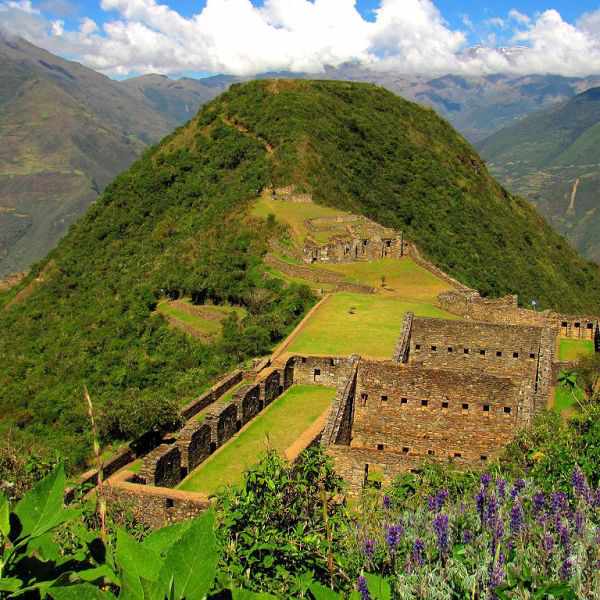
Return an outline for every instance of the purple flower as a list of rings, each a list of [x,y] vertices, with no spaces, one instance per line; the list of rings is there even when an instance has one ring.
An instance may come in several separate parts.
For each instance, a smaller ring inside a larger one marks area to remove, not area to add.
[[[473,533],[468,529],[463,530],[463,535],[462,540],[464,545],[470,544],[473,540]]]
[[[498,559],[498,561],[490,565],[489,574],[489,586],[492,590],[499,586],[503,583],[505,575],[504,570],[504,565],[505,559],[504,555],[500,552]]]
[[[523,526],[523,510],[521,504],[518,502],[516,502],[511,509],[510,527],[512,535],[516,536],[520,533]]]
[[[486,495],[483,487],[476,496],[476,503],[477,511],[480,517],[480,520],[483,526],[484,518],[484,514],[486,499]]]
[[[383,507],[385,510],[389,510],[391,506],[391,501],[389,497],[390,496],[384,495],[383,498]]]
[[[547,533],[543,536],[542,542],[542,546],[547,555],[551,554],[554,548],[554,541],[551,535]]]
[[[552,494],[551,501],[552,511],[554,515],[561,513],[567,508],[568,500],[567,496],[564,492],[560,491]]]
[[[368,586],[367,582],[364,576],[360,576],[358,579],[357,586],[358,591],[360,594],[361,600],[370,600],[371,598],[369,593]]]
[[[431,495],[428,498],[428,508],[430,512],[435,512],[436,510],[436,497]]]
[[[558,534],[561,545],[566,554],[568,553],[570,548],[570,535],[568,527],[561,523],[560,523],[558,527]]]
[[[585,497],[588,495],[589,488],[588,487],[587,481],[583,472],[578,465],[576,466],[572,474],[572,485],[576,496]]]
[[[580,536],[583,533],[584,529],[585,519],[583,513],[580,511],[576,511],[575,516],[575,530],[576,534]]]
[[[564,581],[569,580],[572,576],[572,570],[573,564],[570,559],[565,559],[561,566],[560,571],[560,576]]]
[[[526,485],[525,481],[523,479],[519,479],[515,481],[514,486],[511,491],[510,495],[513,500],[522,492]]]
[[[543,492],[538,492],[533,496],[532,500],[534,515],[538,515],[544,511],[546,503],[546,498]]]
[[[485,473],[481,475],[480,480],[481,483],[483,487],[487,489],[489,486],[491,482],[492,478],[490,474],[489,473]]]
[[[496,482],[497,493],[500,500],[503,502],[506,496],[506,489],[507,483],[505,479],[499,478]]]
[[[431,512],[440,512],[444,506],[444,505],[449,495],[449,491],[444,489],[437,492],[435,496],[429,496],[428,501],[428,507]]]
[[[495,496],[493,495],[488,498],[487,508],[485,518],[488,525],[492,526],[495,522],[498,515],[498,504]]]
[[[444,556],[447,554],[449,545],[449,520],[447,515],[439,513],[435,518],[433,522],[433,526],[437,539],[437,543],[440,554]]]
[[[595,493],[592,500],[593,506],[595,508],[600,508],[600,488],[598,488]]]
[[[423,566],[424,562],[424,556],[425,546],[423,541],[418,537],[414,542],[412,552],[412,561],[414,565]]]
[[[401,537],[403,533],[403,529],[401,525],[392,525],[387,528],[386,539],[389,548],[391,553],[394,553],[399,543]]]
[[[598,526],[596,530],[595,543],[600,546],[600,526]]]
[[[370,539],[366,539],[364,543],[363,550],[365,555],[368,559],[372,559],[375,549],[375,544],[374,540]]]

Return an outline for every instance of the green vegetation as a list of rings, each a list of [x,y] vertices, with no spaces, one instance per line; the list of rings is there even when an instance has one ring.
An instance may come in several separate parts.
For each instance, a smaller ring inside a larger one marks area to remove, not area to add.
[[[574,361],[582,357],[592,355],[594,352],[594,342],[590,340],[581,340],[560,338],[559,341],[559,360],[564,361]]]
[[[554,394],[554,410],[560,414],[571,411],[572,408],[577,408],[578,400],[581,402],[584,398],[583,392],[579,389],[573,391],[561,386],[556,386]]]
[[[456,318],[430,304],[404,301],[398,299],[377,294],[370,295],[343,292],[332,295],[309,320],[287,350],[292,353],[344,356],[356,353],[366,357],[387,359],[391,358],[401,330],[403,315],[410,310],[419,316],[445,318]]]
[[[600,257],[600,230],[596,207],[597,190],[600,182],[600,88],[592,88],[557,106],[533,113],[518,123],[500,130],[482,142],[479,146],[483,156],[490,161],[492,172],[513,191],[526,196],[533,201],[556,228],[569,238],[583,254],[597,261]]]
[[[167,317],[171,317],[170,323],[176,327],[197,337],[207,339],[215,338],[222,334],[222,322],[228,316],[235,313],[239,319],[243,319],[247,313],[243,308],[237,307],[208,305],[202,306],[196,306],[187,300],[168,301],[164,300],[157,304],[157,311]]]
[[[335,395],[335,389],[313,385],[294,385],[278,398],[248,425],[245,429],[199,467],[180,485],[180,489],[213,494],[222,486],[240,484],[244,472],[256,462],[258,456],[271,449],[275,450],[283,454],[316,420],[330,405]]]
[[[90,454],[89,422],[81,395],[85,383],[91,392],[103,443],[133,439],[149,429],[156,431],[173,424],[178,408],[224,371],[250,357],[265,354],[292,329],[314,300],[309,288],[270,276],[262,262],[270,238],[280,234],[278,222],[250,215],[264,190],[289,184],[312,192],[320,205],[363,214],[387,226],[399,228],[441,267],[487,294],[518,292],[525,303],[534,296],[542,307],[597,312],[600,295],[599,269],[583,261],[523,202],[507,195],[492,179],[469,145],[435,114],[372,85],[326,82],[265,80],[236,86],[203,109],[189,124],[173,133],[112,183],[51,254],[11,293],[28,292],[0,312],[0,408],[3,414],[0,436],[11,428],[21,444],[51,458],[56,450],[68,459],[68,469],[85,466]],[[331,342],[324,339],[325,323],[316,333],[320,349],[390,356],[404,310],[440,315],[430,304],[393,306],[393,297],[356,298],[339,296],[343,311]],[[190,297],[193,303],[242,306],[247,316],[224,319],[222,338],[206,343],[176,331],[155,311],[158,301]],[[365,314],[359,330],[346,310],[354,306]],[[343,343],[342,337],[349,332],[357,345]]]
[[[433,303],[439,294],[450,289],[450,285],[446,283],[407,257],[400,260],[390,259],[381,259],[370,262],[361,262],[342,264],[334,264],[323,266],[314,264],[314,268],[322,268],[342,274],[346,276],[347,281],[365,285],[375,288],[384,293],[408,300],[415,301]],[[381,287],[383,276],[385,287]]]

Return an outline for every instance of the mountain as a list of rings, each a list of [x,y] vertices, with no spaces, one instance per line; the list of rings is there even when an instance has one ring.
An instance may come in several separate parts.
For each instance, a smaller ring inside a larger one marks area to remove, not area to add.
[[[282,235],[277,220],[250,216],[261,191],[288,186],[310,193],[317,202],[368,216],[381,224],[403,230],[432,261],[465,283],[491,295],[518,293],[526,301],[534,296],[542,306],[568,311],[600,312],[600,275],[596,266],[583,260],[526,202],[503,191],[470,145],[435,113],[370,84],[293,80],[264,80],[235,86],[205,107],[188,124],[171,134],[113,182],[52,252],[23,281],[0,296],[0,409],[3,415],[0,430],[10,429],[31,448],[56,449],[68,457],[71,466],[85,463],[90,446],[83,386],[89,387],[103,444],[130,438],[172,416],[175,405],[190,400],[219,373],[249,357],[265,354],[300,318],[312,301],[307,287],[282,282],[262,263],[271,237]],[[246,308],[242,320],[233,315],[223,322],[223,337],[205,343],[172,329],[155,310],[161,297],[191,296],[196,302],[226,303]]]
[[[593,88],[551,109],[533,114],[511,127],[503,129],[482,142],[479,147],[483,155],[489,162],[491,170],[513,191],[529,198],[559,231],[565,234],[583,254],[596,261],[600,261],[600,215],[598,208],[600,177],[600,88]]]
[[[193,116],[201,103],[218,94],[221,89],[190,80],[167,82],[158,77],[140,78],[124,83],[114,81],[79,64],[61,59],[18,38],[10,38],[0,34],[0,193],[0,277],[24,269],[45,255],[113,178],[132,163],[148,145],[156,142],[178,125]]]

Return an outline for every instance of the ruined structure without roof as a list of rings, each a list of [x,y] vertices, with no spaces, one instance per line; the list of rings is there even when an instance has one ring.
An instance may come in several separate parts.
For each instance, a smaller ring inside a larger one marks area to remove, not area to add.
[[[405,255],[406,249],[403,234],[392,229],[386,228],[364,217],[350,215],[346,217],[318,218],[310,219],[305,222],[307,228],[310,233],[304,243],[303,258],[304,262],[309,264],[317,262],[330,263],[338,263],[374,260],[381,258],[400,258]],[[319,241],[321,237],[326,241]]]

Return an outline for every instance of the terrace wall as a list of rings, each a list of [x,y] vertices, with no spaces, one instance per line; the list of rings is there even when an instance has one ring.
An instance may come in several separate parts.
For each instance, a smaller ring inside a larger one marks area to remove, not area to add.
[[[212,443],[212,429],[210,425],[205,423],[199,423],[195,421],[189,421],[180,432],[178,439],[176,443],[180,450],[181,456],[181,466],[186,474],[193,470],[197,466],[205,460],[212,452],[211,441]]]
[[[163,444],[144,457],[139,477],[145,484],[154,486],[171,488],[177,486],[181,480],[181,453],[179,447],[171,445]]]
[[[216,448],[224,443],[238,431],[238,408],[234,401],[217,403],[206,416],[205,422],[211,427],[212,433],[212,442]]]
[[[238,423],[238,427],[244,425],[252,419],[262,410],[263,406],[260,393],[261,389],[259,385],[254,384],[252,385],[245,386],[238,390],[234,396],[233,403],[237,406]]]
[[[260,383],[260,394],[265,407],[271,403],[275,399],[283,392],[283,384],[282,371],[278,369],[273,369]]]
[[[243,371],[237,370],[226,376],[199,397],[184,407],[181,411],[182,417],[186,420],[190,419],[204,409],[213,403],[226,392],[242,381],[243,375]]]
[[[293,375],[293,384],[319,384],[331,387],[337,387],[344,384],[349,375],[351,368],[351,361],[345,358],[333,357],[297,356],[292,358],[294,368]]]

